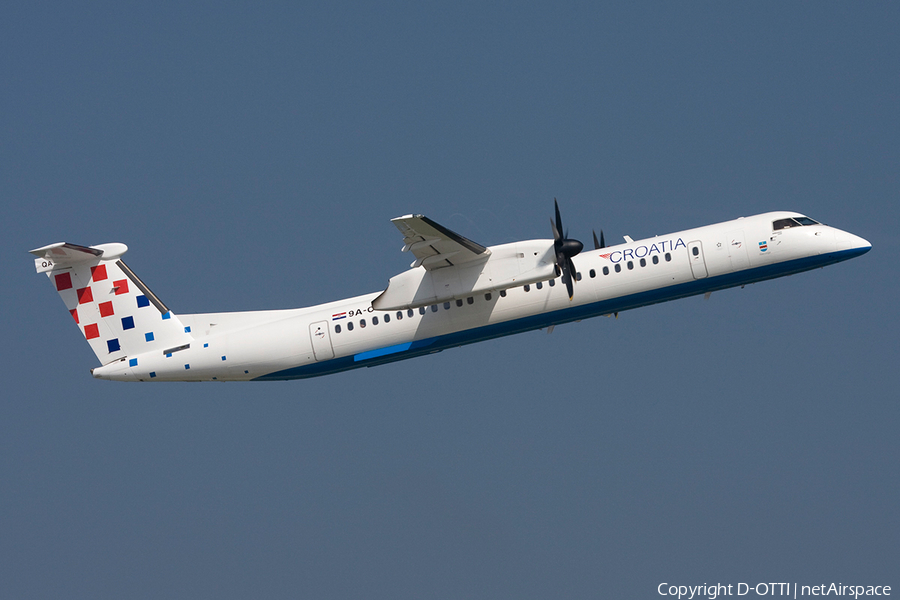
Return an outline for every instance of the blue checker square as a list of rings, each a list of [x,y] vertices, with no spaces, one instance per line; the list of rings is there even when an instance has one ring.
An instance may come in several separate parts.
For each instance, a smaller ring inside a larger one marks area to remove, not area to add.
[[[131,358],[133,359],[129,359],[129,365],[130,367],[134,367],[137,366],[138,362],[139,361],[135,358]]]
[[[204,347],[203,345],[204,348],[208,348],[209,344],[208,343],[204,343]]]
[[[151,378],[155,378],[156,377],[156,373],[154,372],[150,372],[150,376]]]
[[[172,353],[168,353],[164,356],[167,358],[171,358],[172,357]]]
[[[221,358],[222,361],[225,361],[226,360],[226,356],[223,355]]]
[[[161,315],[163,320],[167,320],[171,318],[171,311],[169,311]]]
[[[150,342],[154,340],[154,336],[153,332],[147,332],[149,333],[145,333],[145,340],[148,342]]]
[[[122,317],[122,324],[123,330],[127,330],[131,329],[135,327],[134,323],[134,319],[132,316]]]
[[[186,333],[190,333],[191,331],[191,327],[189,326],[185,326],[184,328],[184,332]]]
[[[189,370],[190,369],[190,365],[189,364],[185,364],[185,366],[184,364],[185,370]]]
[[[144,295],[139,295],[136,297],[137,301],[137,307],[140,308],[149,306],[149,302],[148,298]]]
[[[109,353],[115,352],[120,350],[120,344],[118,339],[112,339],[107,341],[108,349]]]

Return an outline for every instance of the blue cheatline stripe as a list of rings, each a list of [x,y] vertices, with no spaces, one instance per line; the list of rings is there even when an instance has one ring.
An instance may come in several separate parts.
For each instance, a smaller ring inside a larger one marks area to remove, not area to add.
[[[837,263],[864,254],[869,248],[842,251],[773,264],[684,283],[593,303],[456,332],[347,356],[286,369],[258,377],[255,381],[299,379],[340,372],[356,368],[374,366],[436,352],[449,348],[597,316],[631,309],[746,284],[767,280]]]
[[[359,353],[353,356],[353,362],[359,362],[404,352],[422,350],[431,347],[435,341],[442,339],[439,337],[433,337],[395,345],[387,347]],[[392,358],[384,362],[390,362],[395,359]]]
[[[409,349],[412,345],[412,342],[408,342],[387,347],[364,352],[354,355],[353,359],[356,362],[405,351]]]

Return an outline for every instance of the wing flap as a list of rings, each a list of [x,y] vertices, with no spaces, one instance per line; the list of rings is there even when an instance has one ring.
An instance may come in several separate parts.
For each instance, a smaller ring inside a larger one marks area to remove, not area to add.
[[[411,267],[423,266],[427,271],[458,265],[481,259],[485,259],[491,254],[489,249],[446,228],[422,215],[405,215],[391,220],[404,237],[403,251],[412,253],[416,258]]]

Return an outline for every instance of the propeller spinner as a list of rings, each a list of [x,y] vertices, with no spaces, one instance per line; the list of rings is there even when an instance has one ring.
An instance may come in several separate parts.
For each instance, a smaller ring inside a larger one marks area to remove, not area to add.
[[[556,259],[557,270],[562,276],[562,281],[566,286],[570,301],[573,297],[573,291],[575,279],[575,269],[572,258],[581,252],[584,246],[580,241],[573,239],[568,239],[567,234],[563,235],[563,226],[557,200],[554,197],[555,213],[555,224],[551,219],[551,226],[553,230],[554,238],[554,248]]]

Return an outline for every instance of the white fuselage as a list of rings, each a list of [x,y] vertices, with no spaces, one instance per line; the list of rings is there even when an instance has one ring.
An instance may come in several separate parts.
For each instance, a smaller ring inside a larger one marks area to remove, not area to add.
[[[820,223],[775,230],[772,223],[802,214],[778,211],[595,250],[585,250],[573,260],[579,275],[571,301],[559,278],[483,292],[424,307],[378,310],[372,306],[378,292],[303,309],[236,313],[177,315],[193,338],[188,347],[166,354],[157,351],[138,356],[137,367],[124,359],[93,370],[94,377],[130,381],[278,380],[310,377],[394,361],[484,340],[787,275],[831,264],[860,255],[872,247],[864,239]],[[516,243],[523,248],[552,247],[552,239]],[[508,250],[515,244],[492,247],[493,252]]]

